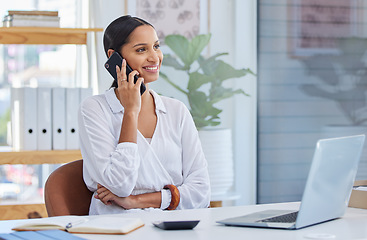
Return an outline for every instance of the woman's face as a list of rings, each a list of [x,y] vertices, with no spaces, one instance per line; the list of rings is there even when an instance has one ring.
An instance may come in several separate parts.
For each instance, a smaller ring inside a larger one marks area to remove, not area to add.
[[[130,36],[129,42],[125,44],[122,48],[121,53],[126,60],[128,64],[133,70],[137,70],[139,72],[140,76],[144,78],[144,82],[147,83],[152,82],[158,79],[159,75],[159,71],[163,60],[163,55],[160,49],[159,41],[157,35],[155,31],[151,26],[147,25],[141,25],[132,32]]]

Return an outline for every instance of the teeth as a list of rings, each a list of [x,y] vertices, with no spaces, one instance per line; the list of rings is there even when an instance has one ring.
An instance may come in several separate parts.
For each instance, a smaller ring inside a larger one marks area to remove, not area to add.
[[[155,70],[159,67],[156,66],[154,67],[144,67],[148,70]]]

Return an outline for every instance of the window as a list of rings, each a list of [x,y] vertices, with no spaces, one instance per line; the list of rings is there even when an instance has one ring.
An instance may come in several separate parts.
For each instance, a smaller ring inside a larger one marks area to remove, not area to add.
[[[258,100],[258,203],[300,201],[317,140],[323,138],[352,135],[366,133],[367,108],[366,95],[367,85],[366,58],[367,40],[365,36],[366,16],[366,5],[365,1],[345,0],[328,0],[324,1],[310,0],[275,1],[263,0],[259,2],[259,28],[258,39],[259,43],[258,84],[259,93]],[[363,152],[357,178],[364,180],[367,176],[366,166],[367,160],[367,154]]]

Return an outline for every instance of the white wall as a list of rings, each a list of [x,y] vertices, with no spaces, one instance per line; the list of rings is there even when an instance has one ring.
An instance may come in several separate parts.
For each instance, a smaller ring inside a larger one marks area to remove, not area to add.
[[[257,185],[257,111],[257,78],[254,76],[250,76],[240,81],[236,81],[236,86],[245,90],[251,96],[246,98],[236,96],[234,104],[235,111],[233,117],[234,140],[235,172],[235,186],[237,191],[242,197],[236,202],[239,205],[256,203]],[[235,0],[234,11],[236,18],[234,29],[234,37],[235,41],[234,46],[234,66],[244,68],[249,68],[256,73],[257,71],[257,0],[246,1]]]
[[[113,20],[125,14],[125,2],[120,0],[110,0],[106,1],[100,0],[89,0],[90,27],[101,28],[105,29]],[[104,69],[104,64],[107,58],[104,52],[103,43],[103,32],[102,32],[96,34],[96,38],[91,40],[95,47],[97,58],[96,69],[90,69],[91,81],[94,88],[99,90],[94,93],[102,93],[106,91],[110,86],[112,82],[112,79],[108,72]]]

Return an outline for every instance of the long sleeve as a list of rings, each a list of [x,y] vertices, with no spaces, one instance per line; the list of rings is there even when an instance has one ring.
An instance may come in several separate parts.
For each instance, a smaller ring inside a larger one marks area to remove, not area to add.
[[[207,163],[204,155],[196,128],[190,113],[185,107],[185,113],[182,124],[182,146],[183,178],[185,179],[183,183],[179,188],[181,199],[179,209],[200,208],[208,207],[210,203],[210,182],[207,167]]]
[[[204,208],[209,206],[210,202],[210,182],[207,168],[207,164],[201,145],[196,128],[191,115],[187,108],[182,103],[178,106],[176,106],[176,116],[180,115],[177,128],[176,129],[176,133],[180,139],[178,139],[181,149],[181,158],[180,163],[182,164],[181,175],[180,177],[174,177],[174,184],[179,188],[181,199],[177,209],[181,209]],[[162,204],[161,208],[168,207],[165,205],[169,204],[171,197],[169,190],[162,190]],[[178,169],[177,162],[174,168]],[[167,163],[167,169],[171,168]],[[174,130],[176,128],[171,126]],[[171,175],[175,175],[171,173]]]
[[[118,138],[121,127],[122,116],[122,112],[113,112],[108,104],[103,104],[105,103],[103,94],[86,99],[81,105],[79,112],[80,145],[83,158],[85,162],[83,174],[86,184],[90,190],[95,191],[97,188],[97,182],[105,186],[117,195],[122,197],[130,195],[135,185],[138,176],[137,172],[140,162],[137,145],[133,143],[122,143],[118,144]]]

